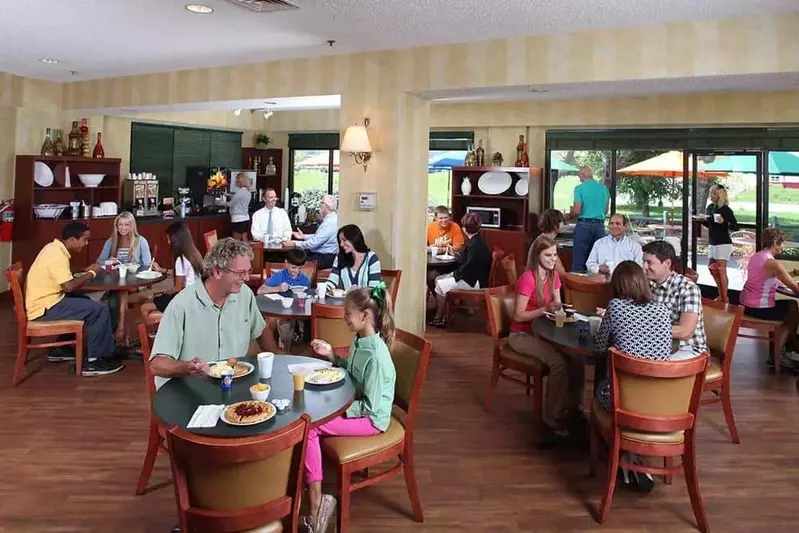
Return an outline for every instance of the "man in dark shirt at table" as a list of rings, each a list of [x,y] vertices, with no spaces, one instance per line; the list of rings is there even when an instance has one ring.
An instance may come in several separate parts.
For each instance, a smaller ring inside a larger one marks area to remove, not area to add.
[[[96,264],[91,265],[85,273],[75,276],[71,273],[70,262],[71,254],[82,252],[88,244],[89,228],[85,223],[71,222],[64,227],[61,237],[44,246],[35,259],[28,273],[25,287],[27,315],[29,321],[81,320],[85,322],[87,363],[82,368],[82,376],[98,376],[114,373],[125,367],[120,362],[108,359],[115,352],[110,312],[107,306],[78,294],[71,294],[96,277],[101,267]],[[52,352],[47,358],[52,361],[71,360],[84,354],[73,354],[61,350]]]

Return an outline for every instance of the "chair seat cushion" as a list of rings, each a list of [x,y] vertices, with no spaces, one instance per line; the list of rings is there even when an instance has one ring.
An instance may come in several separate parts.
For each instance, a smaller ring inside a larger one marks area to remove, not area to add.
[[[282,533],[283,529],[282,522],[278,520],[266,525],[251,529],[241,532],[242,533]]]
[[[621,429],[621,438],[642,443],[657,444],[680,444],[684,442],[684,431],[680,431],[664,433],[645,432],[629,429]],[[602,408],[597,398],[594,398],[592,409],[598,422],[605,432],[609,432],[612,424],[612,418],[610,413]]]
[[[81,327],[84,325],[84,321],[80,320],[36,320],[32,321],[28,321],[27,326],[28,330],[35,330],[60,327]]]
[[[325,454],[341,463],[350,462],[379,452],[403,441],[405,434],[404,426],[396,417],[392,416],[388,429],[380,435],[359,437],[325,437],[321,439],[321,446]]]
[[[547,365],[537,358],[515,351],[510,346],[507,338],[500,340],[500,354],[502,359],[511,361],[523,365],[527,366],[539,373],[543,375],[548,374],[549,369]]]
[[[705,382],[711,382],[716,381],[722,379],[723,375],[723,369],[721,365],[718,361],[711,359],[711,360],[706,373]]]

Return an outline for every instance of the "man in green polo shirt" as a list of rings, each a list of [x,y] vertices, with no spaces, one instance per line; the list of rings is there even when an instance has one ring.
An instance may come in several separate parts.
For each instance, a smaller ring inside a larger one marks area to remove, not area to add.
[[[263,351],[276,351],[275,342],[259,310],[253,293],[246,283],[252,271],[252,252],[248,244],[229,238],[218,241],[203,260],[203,282],[194,284],[180,292],[168,305],[161,320],[152,350],[151,367],[153,373],[162,378],[182,377],[189,375],[205,375],[208,362],[241,357],[247,354],[251,340],[256,338]],[[160,386],[164,380],[156,379],[156,384]]]
[[[577,222],[574,233],[573,242],[573,251],[572,272],[582,272],[586,270],[586,261],[595,242],[605,236],[604,220],[609,206],[609,192],[606,186],[594,180],[592,170],[585,166],[579,169],[580,184],[574,190],[574,203],[570,214],[577,217]]]

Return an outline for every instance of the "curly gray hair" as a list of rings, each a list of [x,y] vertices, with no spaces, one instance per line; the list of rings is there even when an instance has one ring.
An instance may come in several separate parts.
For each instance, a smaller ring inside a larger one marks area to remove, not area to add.
[[[211,276],[214,269],[225,271],[228,269],[229,262],[234,258],[240,256],[246,256],[252,259],[253,255],[252,248],[246,243],[229,237],[219,240],[206,255],[203,260],[203,275],[206,277]]]

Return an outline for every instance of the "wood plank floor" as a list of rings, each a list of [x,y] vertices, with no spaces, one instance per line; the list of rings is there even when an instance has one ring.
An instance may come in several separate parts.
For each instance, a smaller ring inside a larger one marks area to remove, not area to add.
[[[588,532],[691,532],[694,522],[682,477],[676,477],[672,486],[659,485],[647,496],[618,491],[609,521],[599,527],[588,511],[599,503],[605,470],[595,479],[588,479],[586,454],[575,451],[537,451],[530,426],[529,401],[518,388],[501,384],[493,414],[485,414],[480,406],[490,367],[490,339],[483,334],[431,331],[435,351],[423,393],[416,443],[417,476],[425,514],[424,524],[414,523],[404,514],[409,508],[402,477],[356,492],[352,501],[352,532]],[[32,363],[43,369],[16,389],[9,386],[15,346],[13,316],[5,303],[0,310],[0,453],[5,465],[0,480],[0,531],[11,533],[65,533],[70,532],[165,533],[176,523],[172,488],[169,484],[138,498],[133,493],[146,444],[148,407],[141,363],[129,362],[125,371],[109,377],[81,378],[68,374],[65,364]],[[699,481],[713,532],[770,533],[797,531],[796,499],[799,494],[799,404],[792,375],[773,376],[765,366],[764,346],[742,339],[736,356],[733,400],[743,444],[730,444],[720,408],[710,407],[701,412],[699,427]],[[159,457],[150,483],[165,483],[169,478],[168,461]],[[465,321],[460,330],[480,331],[481,323],[467,328]]]

